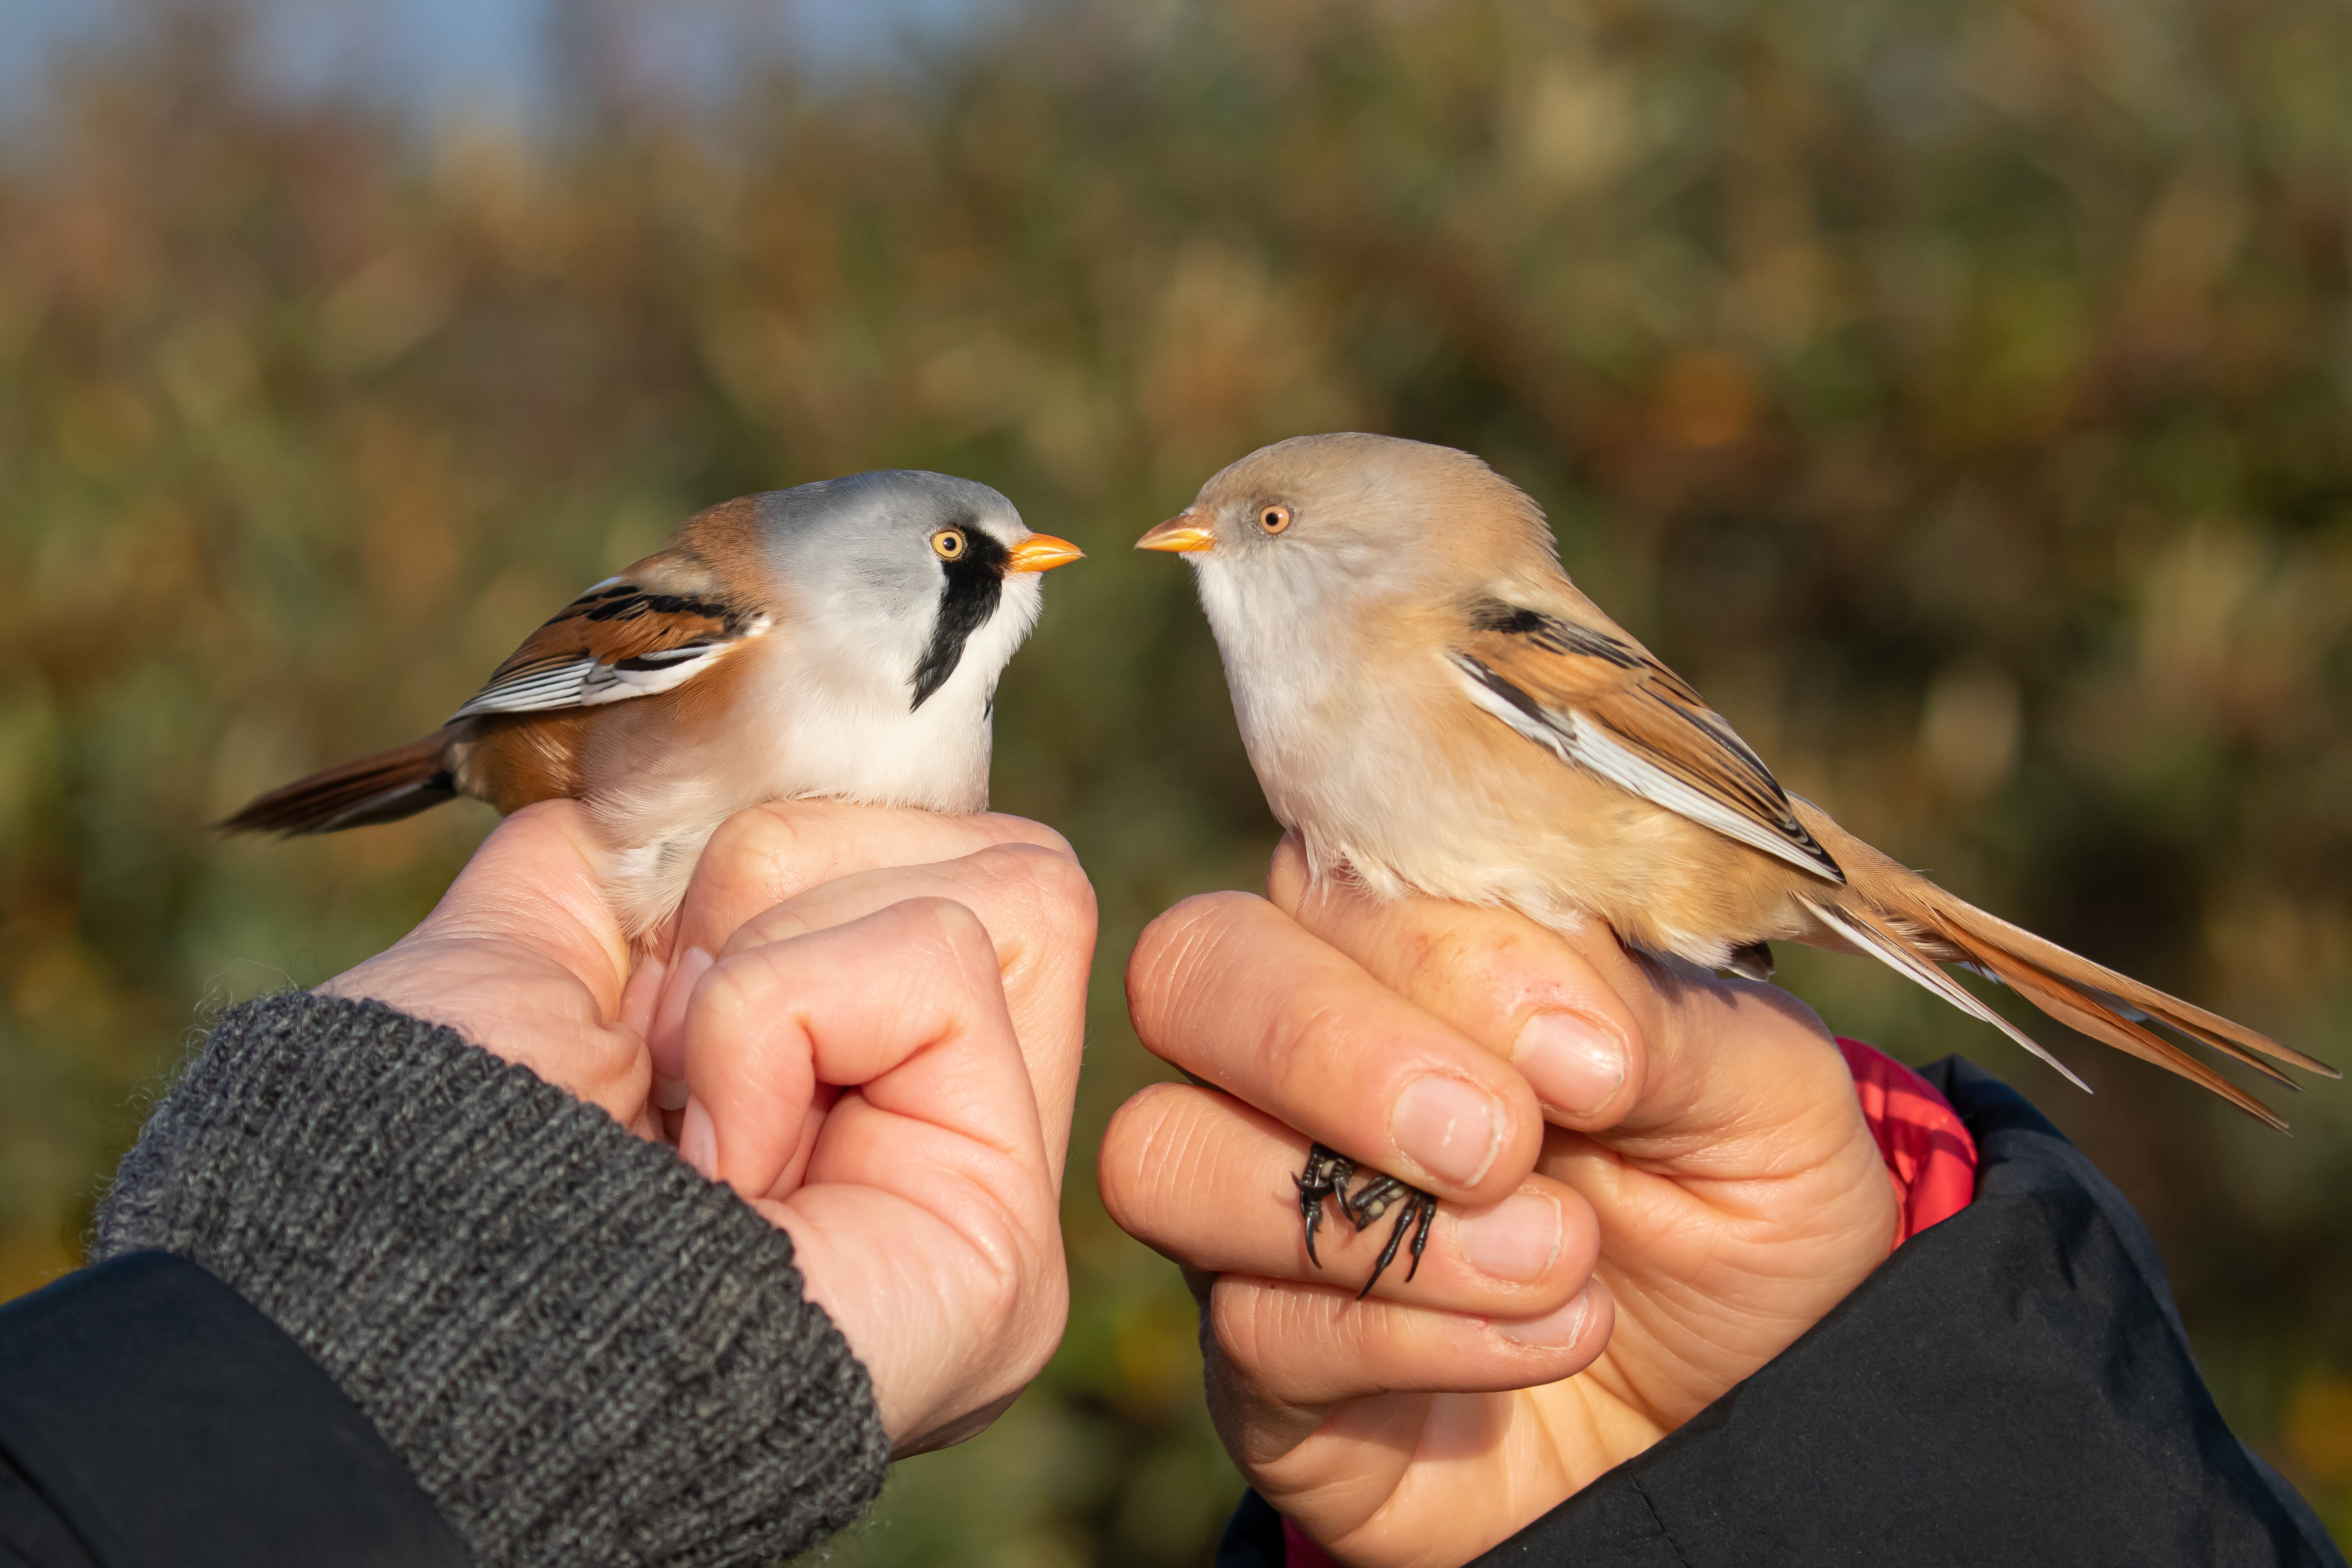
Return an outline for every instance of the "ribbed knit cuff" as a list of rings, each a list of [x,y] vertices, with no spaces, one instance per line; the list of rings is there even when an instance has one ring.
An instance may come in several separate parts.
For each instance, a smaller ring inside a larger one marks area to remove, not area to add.
[[[889,1454],[866,1372],[822,1310],[804,1300],[789,1239],[730,1194],[587,1104],[441,1029],[375,1004],[288,994],[231,1010],[142,1133],[97,1220],[93,1260],[154,1248],[200,1262],[284,1327],[366,1412],[483,1563],[772,1563],[850,1522],[877,1493]]]

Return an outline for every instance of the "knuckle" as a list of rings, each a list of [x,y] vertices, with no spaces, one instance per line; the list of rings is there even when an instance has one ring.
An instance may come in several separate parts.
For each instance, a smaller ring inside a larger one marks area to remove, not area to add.
[[[992,846],[970,857],[976,867],[1015,891],[1034,918],[1060,925],[1075,925],[1081,919],[1090,925],[1095,915],[1095,894],[1089,878],[1075,857],[1034,844],[1013,843]]]
[[[1009,813],[989,812],[967,821],[1006,837],[998,841],[1022,842],[1075,859],[1075,851],[1066,836],[1047,824]]]
[[[691,1000],[692,1009],[719,1022],[731,1024],[740,1019],[750,1003],[752,978],[743,955],[734,955],[720,959],[697,982]]]
[[[759,868],[791,858],[791,846],[798,832],[790,819],[779,814],[771,804],[738,811],[722,821],[704,849],[703,858],[720,867],[756,873]]]
[[[1024,854],[1031,872],[1045,894],[1053,909],[1059,912],[1066,924],[1092,925],[1097,915],[1097,896],[1090,878],[1076,856],[1034,848]]]
[[[964,903],[942,894],[916,894],[892,904],[890,912],[899,922],[929,935],[959,959],[969,959],[977,949],[986,949],[993,962],[993,949],[985,927],[976,914]]]

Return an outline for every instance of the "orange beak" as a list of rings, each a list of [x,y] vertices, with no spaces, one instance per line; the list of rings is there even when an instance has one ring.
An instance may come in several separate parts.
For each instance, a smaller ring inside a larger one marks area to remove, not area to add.
[[[1083,558],[1084,552],[1064,538],[1034,532],[1008,551],[1007,572],[1043,572]]]
[[[1199,552],[1212,550],[1215,544],[1212,529],[1194,521],[1189,509],[1149,529],[1137,542],[1136,549],[1173,552]]]

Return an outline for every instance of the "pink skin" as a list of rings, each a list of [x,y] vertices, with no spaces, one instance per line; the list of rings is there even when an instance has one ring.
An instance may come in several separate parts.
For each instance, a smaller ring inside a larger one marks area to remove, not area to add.
[[[1421,900],[1382,903],[1339,886],[1308,891],[1295,845],[1278,851],[1265,901],[1233,893],[1187,900],[1148,928],[1129,966],[1130,1009],[1146,1046],[1214,1088],[1171,1082],[1139,1092],[1112,1120],[1097,1169],[1106,1204],[1123,1228],[1184,1266],[1206,1316],[1209,1398],[1222,1435],[1251,1484],[1343,1561],[1366,1565],[1453,1563],[1479,1554],[1679,1425],[1797,1338],[1889,1254],[1897,1221],[1894,1193],[1838,1051],[1810,1011],[1773,988],[1666,972],[1626,955],[1598,924],[1570,940],[1510,914]],[[1308,1134],[1444,1198],[1418,1281],[1393,1268],[1362,1304],[1349,1301],[1382,1238],[1327,1225],[1319,1270],[1307,1260],[1286,1176],[1298,1169]],[[1471,1092],[1442,1117],[1413,1109],[1412,1086],[1433,1079]]]
[[[1096,917],[1090,887],[1059,837],[1032,822],[800,803],[741,813],[716,835],[663,947],[691,960],[635,959],[600,897],[584,816],[569,801],[518,811],[489,837],[431,915],[393,947],[319,988],[322,994],[373,998],[449,1027],[603,1109],[649,1140],[682,1123],[685,1156],[792,1235],[810,1296],[827,1311],[872,1375],[886,1428],[901,1455],[961,1440],[985,1427],[1035,1375],[1058,1342],[1067,1306],[1056,1203],[1083,1030],[1084,988]],[[656,1060],[689,1091],[683,1113],[666,1117],[654,1100]]]

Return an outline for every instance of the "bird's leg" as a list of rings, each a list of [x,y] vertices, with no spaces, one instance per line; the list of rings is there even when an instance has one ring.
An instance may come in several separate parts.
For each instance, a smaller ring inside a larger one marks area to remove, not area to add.
[[[1407,1281],[1416,1277],[1437,1204],[1433,1197],[1391,1176],[1373,1172],[1355,1193],[1342,1198],[1341,1208],[1359,1231],[1378,1221],[1392,1205],[1401,1205],[1401,1211],[1369,1280],[1359,1295],[1360,1300],[1368,1294],[1394,1257],[1407,1230],[1415,1230]]]
[[[1342,1211],[1353,1221],[1346,1189],[1356,1170],[1353,1161],[1318,1143],[1310,1145],[1304,1171],[1293,1179],[1297,1186],[1306,1247],[1312,1263],[1321,1268],[1316,1253],[1316,1237],[1324,1215],[1323,1204],[1326,1197],[1339,1199]]]

